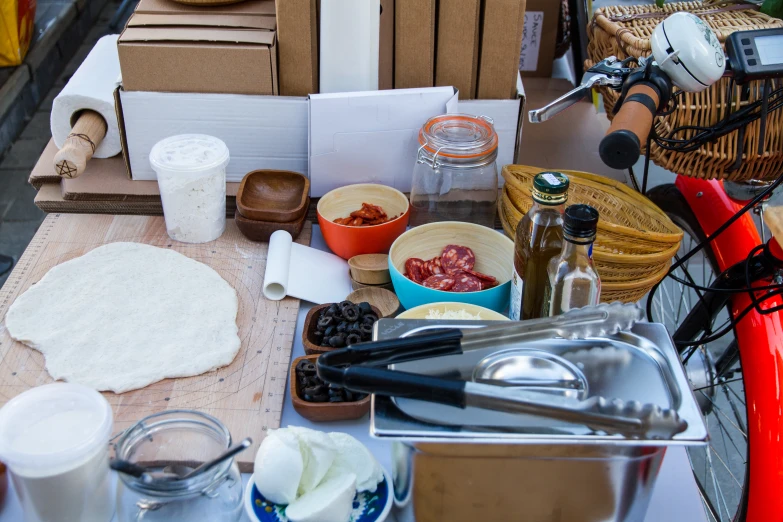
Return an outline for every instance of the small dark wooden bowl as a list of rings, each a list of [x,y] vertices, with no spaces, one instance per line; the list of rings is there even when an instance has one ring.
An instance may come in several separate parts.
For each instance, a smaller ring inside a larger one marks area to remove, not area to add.
[[[252,241],[263,242],[267,242],[272,234],[278,230],[284,230],[290,233],[294,240],[298,237],[302,230],[307,217],[305,213],[296,221],[285,223],[252,220],[240,215],[238,208],[234,217],[238,228],[243,235]]]
[[[338,349],[319,346],[315,341],[314,334],[317,328],[317,320],[322,310],[329,307],[332,303],[317,306],[312,308],[307,315],[303,326],[302,341],[306,355],[318,355],[328,352]],[[373,311],[379,319],[383,317],[380,311],[375,307],[371,305]]]
[[[341,420],[352,420],[361,418],[369,412],[370,406],[370,394],[359,401],[335,403],[315,403],[304,401],[296,375],[296,365],[303,360],[309,360],[314,363],[320,355],[308,355],[294,359],[292,363],[289,376],[291,400],[295,411],[303,417],[315,422],[325,422]]]
[[[310,180],[305,176],[296,172],[272,170],[256,170],[245,175],[239,186],[236,197],[237,211],[244,217],[251,220],[278,223],[296,222],[305,215],[309,204],[309,198]]]

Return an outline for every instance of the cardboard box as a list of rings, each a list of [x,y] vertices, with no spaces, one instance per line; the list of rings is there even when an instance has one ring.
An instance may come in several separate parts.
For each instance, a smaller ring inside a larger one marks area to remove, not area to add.
[[[126,91],[120,88],[115,93],[123,151],[129,175],[133,180],[156,180],[156,175],[149,164],[149,154],[154,144],[163,138],[184,132],[209,134],[221,139],[228,145],[230,160],[227,169],[227,181],[239,182],[250,171],[260,169],[290,170],[308,175],[307,131],[308,127],[308,98],[219,94],[173,93]]]
[[[459,91],[461,101],[476,98],[477,75],[478,71],[480,15],[481,0],[439,0],[435,84],[439,86],[455,86]]]
[[[306,96],[310,94],[319,92],[318,61],[318,28],[317,5],[316,0],[276,0],[278,30],[278,57],[280,94],[284,96]]]
[[[484,0],[482,11],[482,29],[477,92],[477,97],[481,99],[510,99],[516,97],[516,86],[526,4],[525,0]],[[560,5],[553,0],[541,0],[555,4]]]
[[[552,74],[560,12],[560,3],[549,0],[527,0],[527,5],[524,24],[524,31],[519,64],[519,69],[523,77],[542,77],[549,78]]]
[[[449,87],[315,95],[310,97],[310,123],[309,134],[311,197],[320,197],[330,190],[351,183],[380,183],[392,186],[404,192],[409,192],[418,148],[418,133],[424,123],[431,117],[447,113],[466,113],[492,117],[499,138],[497,166],[514,163],[518,152],[523,118],[524,90],[518,76],[517,98],[508,100],[458,100],[455,89]]]
[[[395,37],[394,33],[395,25],[395,0],[381,0],[379,47],[379,90],[394,89],[394,47]]]
[[[429,87],[434,86],[435,51],[436,0],[396,0],[395,7],[395,52],[394,83],[395,89]]]
[[[498,155],[497,159],[498,173],[505,165],[518,163],[521,146],[521,136],[525,114],[525,109],[528,97],[519,74],[517,78],[516,95],[514,99],[498,100],[459,100],[458,112],[480,116],[487,116],[493,119],[495,130],[498,135]],[[498,185],[503,186],[504,180],[500,175]]]
[[[139,6],[141,10],[133,14],[118,41],[118,50],[124,88],[129,91],[184,92],[254,94],[277,94],[277,51],[273,17],[260,14],[206,14],[152,11],[149,3],[142,2]],[[262,2],[259,6],[269,6]]]
[[[456,106],[457,96],[453,87],[432,88],[324,94],[314,95],[309,98],[309,138],[311,197],[320,197],[334,188],[354,183],[377,183],[392,186],[404,192],[410,191],[412,172],[418,146],[417,135],[422,125],[431,117],[447,113],[449,104]]]

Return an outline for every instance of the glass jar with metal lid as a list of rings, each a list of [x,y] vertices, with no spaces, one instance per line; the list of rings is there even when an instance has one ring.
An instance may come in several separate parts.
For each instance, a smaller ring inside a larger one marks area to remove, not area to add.
[[[498,191],[498,177],[496,163],[498,151],[498,138],[491,117],[456,114],[448,114],[429,119],[420,130],[418,157],[414,168],[411,195],[411,225],[415,226],[435,221],[467,221],[494,228]]]
[[[119,522],[151,522],[181,520],[208,520],[234,522],[241,517],[243,490],[240,472],[234,459],[229,459],[186,480],[172,480],[158,479],[147,482],[141,477],[137,478],[122,473],[118,476],[117,499],[117,515]],[[193,468],[219,455],[231,446],[231,436],[227,428],[216,418],[194,410],[171,410],[146,417],[124,432],[115,444],[116,458],[149,468],[151,472],[162,471],[168,465],[181,465]]]

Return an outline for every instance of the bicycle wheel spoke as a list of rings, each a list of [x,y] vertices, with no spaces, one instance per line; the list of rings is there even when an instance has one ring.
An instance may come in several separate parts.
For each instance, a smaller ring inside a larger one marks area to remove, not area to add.
[[[723,415],[728,422],[747,439],[747,435],[745,431],[741,430],[719,407],[707,394],[701,391],[702,395],[712,404],[713,410]]]
[[[731,470],[724,460],[720,456],[718,452],[710,445],[709,448],[713,454],[717,457],[717,459],[723,466],[734,481],[741,490],[742,485],[736,477],[731,471]],[[722,488],[721,491],[722,494]],[[710,461],[711,463],[711,458]]]
[[[727,435],[729,440],[734,447],[738,454],[742,455],[742,453],[736,444],[733,438],[724,425],[717,419],[719,424],[722,442],[725,449],[727,445],[726,442],[726,437]],[[738,480],[735,479],[735,483],[736,482],[741,491],[741,485]],[[728,452],[727,455],[728,458]]]
[[[738,425],[741,427],[742,431],[747,432],[747,429],[740,413],[736,405],[732,399],[728,392],[728,386],[724,384],[721,386],[728,402],[735,416]]]
[[[746,404],[736,391],[734,391],[731,387],[727,386],[726,387],[737,399],[743,406],[745,408],[746,408]],[[743,378],[739,377],[741,378],[734,379],[727,381],[723,381],[722,384],[726,385],[733,382],[737,382],[743,380]]]
[[[727,517],[731,516],[730,510],[729,510],[724,497],[722,489],[719,484],[715,475],[710,452],[708,450],[707,454],[710,468],[711,472],[710,472],[712,479],[714,489],[716,493],[716,498],[719,502],[718,504],[719,510],[719,515],[721,512],[720,508],[720,501],[722,501]],[[721,521],[723,519],[721,514]],[[709,449],[712,449],[710,445]]]

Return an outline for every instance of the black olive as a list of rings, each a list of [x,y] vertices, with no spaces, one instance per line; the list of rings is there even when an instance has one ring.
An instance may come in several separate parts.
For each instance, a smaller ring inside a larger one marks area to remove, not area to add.
[[[337,331],[336,326],[329,326],[324,332],[324,336],[326,337],[330,337],[334,335],[335,335],[336,331]]]
[[[348,324],[346,321],[342,321],[337,325],[336,330],[339,333],[344,333],[346,332],[348,328]]]
[[[363,315],[373,313],[371,305],[367,302],[363,302],[358,305],[360,309],[361,315]]]
[[[360,311],[358,306],[352,305],[351,307],[347,307],[343,309],[343,314],[346,320],[353,322],[359,319],[360,315]]]
[[[318,328],[324,329],[331,325],[335,323],[335,319],[333,316],[329,316],[321,315],[321,316],[318,320],[317,324]]]
[[[366,324],[372,324],[378,320],[378,316],[374,313],[368,313],[370,314],[365,314],[362,318],[362,322]]]
[[[343,395],[345,400],[350,402],[354,400],[354,396],[352,392],[349,390],[344,390],[344,391]]]
[[[324,332],[320,330],[316,330],[313,334],[313,336],[316,342],[320,342],[323,338],[324,336]]]
[[[299,371],[305,369],[310,362],[306,359],[304,359],[297,363],[296,370]]]
[[[346,336],[343,334],[339,334],[341,335],[336,335],[331,337],[329,340],[330,345],[333,347],[337,348],[341,348],[345,346]]]
[[[360,327],[360,331],[362,334],[366,334],[371,335],[373,330],[373,325],[371,324],[363,323]]]
[[[338,305],[333,303],[328,308],[327,307],[323,313],[333,316],[336,315],[339,310],[339,309]]]
[[[349,346],[355,344],[357,344],[361,342],[361,337],[359,334],[351,333],[346,338],[346,344]]]
[[[344,402],[344,399],[342,397],[336,396],[334,397],[330,397],[329,400],[330,403],[339,403]]]
[[[340,302],[338,306],[339,306],[340,309],[343,309],[347,307],[353,306],[353,303],[349,301],[345,300],[347,301]]]
[[[311,395],[305,394],[303,396],[303,400],[309,402],[313,402],[313,398]]]
[[[311,403],[312,402],[320,403],[327,402],[331,399],[326,395],[316,395],[318,396],[314,396],[313,395]]]
[[[315,396],[318,395],[322,395],[326,393],[326,388],[324,385],[316,384],[316,385],[308,387],[304,389],[304,393]]]
[[[363,399],[368,395],[363,393],[359,393],[354,395],[354,400],[357,401],[363,400]]]

